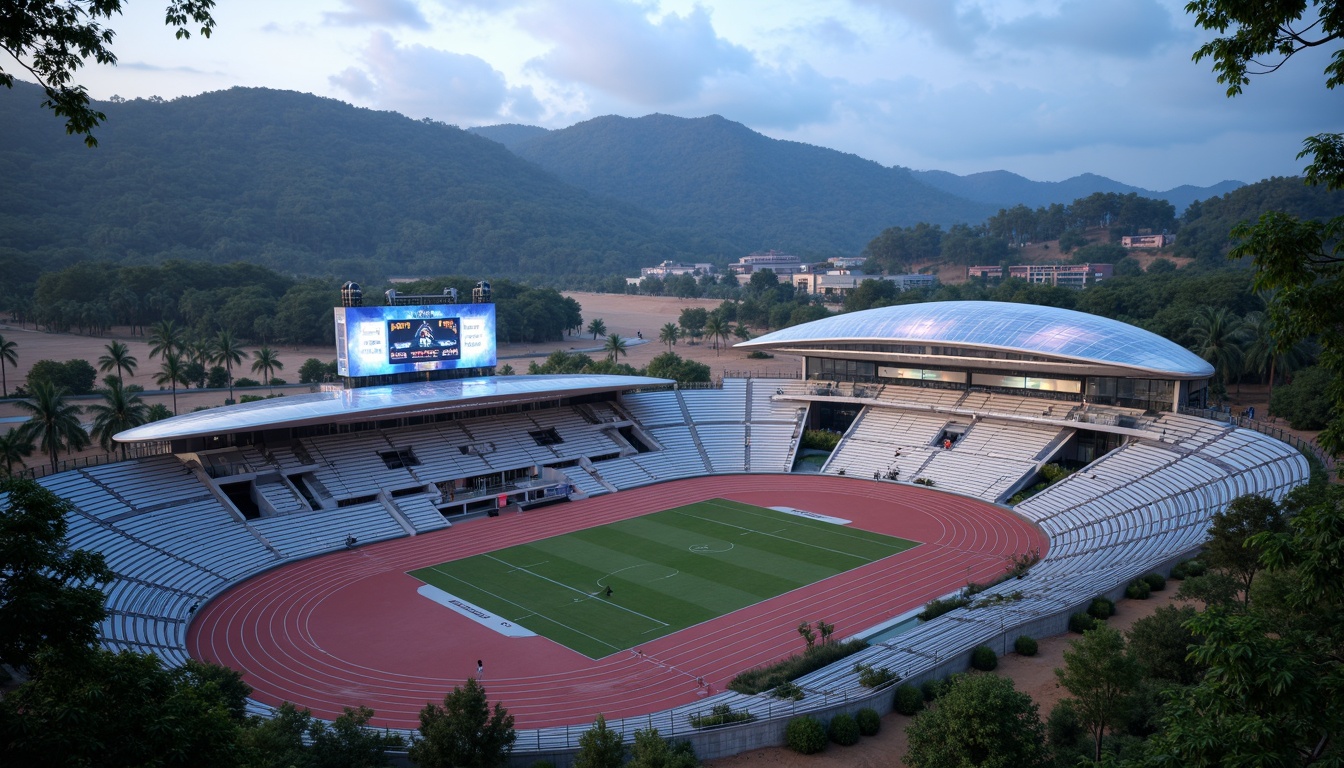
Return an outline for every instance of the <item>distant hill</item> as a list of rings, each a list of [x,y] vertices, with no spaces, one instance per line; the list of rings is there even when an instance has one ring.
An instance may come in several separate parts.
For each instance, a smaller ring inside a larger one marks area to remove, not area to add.
[[[922,183],[905,169],[889,168],[851,154],[805,144],[771,139],[719,116],[691,119],[654,114],[642,118],[600,117],[516,143],[515,152],[577,187],[660,214],[670,225],[720,235],[744,252],[770,247],[814,256],[857,253],[877,233],[890,226],[929,222],[948,226],[956,222],[980,223],[997,208],[964,199]]]
[[[1226,263],[1225,256],[1232,244],[1229,238],[1230,229],[1242,222],[1253,222],[1267,210],[1281,211],[1303,219],[1326,220],[1344,213],[1344,191],[1329,191],[1323,186],[1308,186],[1301,177],[1274,177],[1202,201],[1185,211],[1173,251],[1177,256],[1191,258],[1212,268]]]
[[[663,259],[718,256],[718,243],[672,232],[654,216],[627,205],[597,199],[514,155],[500,144],[452,127],[293,92],[239,88],[171,101],[149,100],[96,104],[108,117],[95,150],[63,132],[60,121],[38,106],[43,97],[38,87],[19,82],[0,99],[0,252],[28,254],[50,269],[82,259],[152,262],[168,258],[259,263],[285,272],[351,277],[364,282],[389,274],[499,275],[553,282],[575,276],[624,275]]]
[[[1238,181],[1224,181],[1209,187],[1181,186],[1165,191],[1154,191],[1128,185],[1096,174],[1086,173],[1058,182],[1038,182],[1007,171],[990,171],[961,176],[944,171],[911,171],[914,177],[941,190],[972,200],[1006,208],[1021,204],[1034,208],[1045,207],[1055,203],[1066,204],[1097,192],[1127,194],[1132,192],[1146,198],[1166,200],[1174,205],[1178,216],[1194,201],[1225,194],[1245,185]]]
[[[504,145],[512,151],[521,143],[545,134],[550,133],[549,129],[536,126],[517,124],[501,124],[497,125],[468,128],[468,132],[481,136]]]

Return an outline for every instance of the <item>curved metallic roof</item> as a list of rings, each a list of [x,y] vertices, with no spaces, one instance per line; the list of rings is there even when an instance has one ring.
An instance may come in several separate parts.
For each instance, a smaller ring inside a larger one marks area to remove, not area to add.
[[[648,377],[594,374],[500,376],[413,383],[301,394],[251,402],[194,412],[147,424],[116,434],[114,439],[119,442],[159,441],[324,423],[367,421],[373,419],[426,414],[593,393],[672,384],[672,380]]]
[[[1043,355],[1080,362],[1105,364],[1182,377],[1207,377],[1213,374],[1212,366],[1185,348],[1148,331],[1104,317],[1053,307],[1003,302],[953,301],[891,306],[838,315],[778,331],[734,345],[740,347],[795,346],[824,343],[900,342],[904,341],[952,344]]]

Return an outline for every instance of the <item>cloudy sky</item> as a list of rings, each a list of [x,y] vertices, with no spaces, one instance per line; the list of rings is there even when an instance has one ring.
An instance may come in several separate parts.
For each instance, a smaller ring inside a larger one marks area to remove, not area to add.
[[[719,114],[769,136],[826,146],[891,165],[969,173],[1003,168],[1037,180],[1058,180],[1089,171],[1150,189],[1297,174],[1303,163],[1295,158],[1305,135],[1344,128],[1339,96],[1323,88],[1324,51],[1302,56],[1229,101],[1206,63],[1194,64],[1190,56],[1204,38],[1184,12],[1185,0],[521,0],[224,0],[216,8],[217,30],[210,39],[176,40],[162,22],[164,1],[138,0],[113,25],[118,67],[86,67],[80,76],[95,98],[191,95],[241,85],[309,92],[363,106],[469,126],[513,122],[560,128],[606,113],[635,116],[657,112],[689,117]]]

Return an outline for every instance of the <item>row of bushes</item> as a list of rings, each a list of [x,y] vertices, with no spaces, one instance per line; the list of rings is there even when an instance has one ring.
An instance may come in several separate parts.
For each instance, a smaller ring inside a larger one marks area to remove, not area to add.
[[[863,708],[854,715],[846,713],[835,714],[825,726],[817,718],[809,716],[795,718],[786,725],[786,745],[791,749],[802,754],[814,754],[823,750],[830,741],[843,746],[855,745],[862,736],[876,735],[880,731],[881,723],[878,713],[873,708]]]
[[[1114,602],[1104,597],[1097,597],[1092,600],[1086,611],[1074,613],[1070,617],[1068,625],[1069,631],[1081,634],[1096,628],[1116,612]],[[1158,573],[1151,573],[1129,583],[1124,591],[1127,599],[1147,599],[1152,593],[1165,590],[1167,578]],[[1201,561],[1193,559],[1177,564],[1171,571],[1171,578],[1179,580],[1189,577],[1202,575],[1207,572],[1207,566]]]

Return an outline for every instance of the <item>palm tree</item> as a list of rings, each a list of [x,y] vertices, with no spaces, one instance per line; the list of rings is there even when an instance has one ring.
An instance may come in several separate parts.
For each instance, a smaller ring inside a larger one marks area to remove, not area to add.
[[[52,472],[57,472],[59,452],[63,448],[73,451],[82,449],[89,444],[89,437],[80,423],[81,408],[68,402],[65,398],[66,391],[65,387],[58,387],[46,381],[39,381],[34,384],[30,399],[18,402],[18,406],[30,414],[30,419],[25,425],[26,437],[37,440],[39,447],[50,456]]]
[[[4,465],[4,475],[11,475],[13,464],[22,464],[23,460],[33,452],[34,446],[30,437],[23,428],[9,428],[0,438],[0,460]]]
[[[0,386],[3,386],[3,397],[8,397],[7,386],[7,380],[4,372],[6,366],[10,366],[17,367],[17,342],[6,339],[0,334]]]
[[[149,406],[146,416],[146,423],[160,421],[172,417],[173,413],[165,406],[161,403],[155,403]]]
[[[199,336],[194,336],[185,342],[183,350],[188,361],[198,363],[203,366],[208,365],[211,361],[211,356],[213,348],[213,342],[209,339]]]
[[[595,318],[587,325],[587,332],[592,333],[595,341],[599,335],[605,335],[607,331],[604,321],[600,318]]]
[[[171,356],[181,351],[185,340],[184,336],[185,330],[169,318],[156,323],[151,329],[149,338],[151,358]]]
[[[749,340],[752,338],[749,328],[745,324],[739,323],[734,326],[733,331],[734,336],[740,340],[744,341]]]
[[[1225,388],[1228,377],[1240,374],[1245,358],[1243,347],[1245,332],[1241,319],[1224,307],[1201,306],[1195,313],[1190,331],[1193,342],[1190,349],[1215,368],[1215,380]]]
[[[717,357],[719,349],[719,340],[722,339],[726,340],[730,332],[730,328],[729,324],[725,322],[721,316],[716,314],[711,314],[707,319],[704,330],[706,334],[710,336],[714,344]]]
[[[105,373],[115,369],[119,383],[124,384],[124,371],[133,375],[138,364],[137,358],[132,355],[127,345],[116,340],[105,346],[106,354],[99,357],[98,362],[100,371]]]
[[[88,405],[88,412],[94,416],[91,433],[105,451],[111,453],[115,448],[114,434],[145,424],[148,419],[148,407],[137,394],[126,392],[121,383],[117,381],[103,393],[104,403]],[[126,445],[120,444],[122,459],[126,459]]]
[[[232,366],[239,365],[250,356],[243,348],[241,344],[235,340],[231,332],[222,329],[214,340],[212,362],[225,366],[228,378],[230,393],[229,399],[234,400]]]
[[[176,354],[171,354],[163,358],[161,365],[160,372],[155,375],[155,381],[159,386],[170,385],[172,390],[173,412],[177,412],[176,393],[176,386],[184,375],[185,364],[182,358]]]
[[[659,342],[667,344],[669,353],[670,353],[680,335],[679,326],[675,323],[669,322],[662,326],[659,336]]]
[[[624,339],[617,334],[611,333],[607,338],[604,349],[608,361],[614,363],[618,361],[619,356],[627,354],[626,343]]]
[[[279,359],[277,353],[267,346],[262,346],[255,354],[255,359],[251,366],[251,371],[261,373],[269,385],[272,379],[272,374],[277,370],[283,370],[283,364]]]

